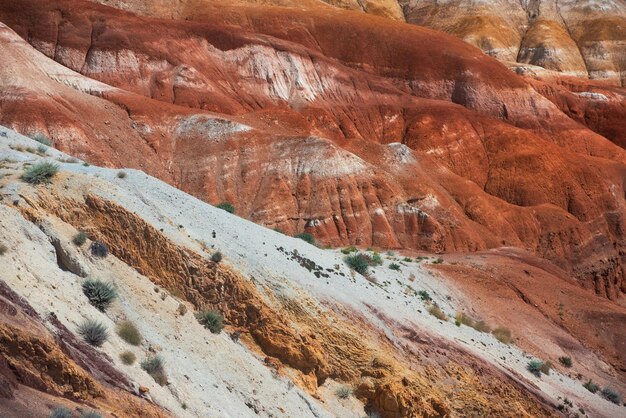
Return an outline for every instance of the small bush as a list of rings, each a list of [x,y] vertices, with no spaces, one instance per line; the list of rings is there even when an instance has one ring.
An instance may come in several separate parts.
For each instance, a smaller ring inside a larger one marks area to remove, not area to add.
[[[51,414],[50,414],[49,418],[72,418],[72,413],[68,408],[64,407],[57,407],[53,409]]]
[[[4,255],[7,252],[8,248],[6,245],[0,243],[0,256]]]
[[[510,343],[512,339],[511,332],[508,328],[502,327],[496,327],[492,332],[492,333],[497,340],[505,344],[509,344]]]
[[[99,413],[95,411],[83,411],[80,416],[80,418],[102,418],[102,415]]]
[[[349,387],[345,386],[340,386],[335,392],[336,396],[341,399],[345,399],[349,398],[352,394],[352,390]]]
[[[487,333],[489,333],[491,329],[490,328],[488,324],[484,321],[476,321],[473,327],[475,329],[480,332]]]
[[[344,258],[344,260],[349,267],[353,270],[365,276],[368,272],[369,263],[367,257],[363,254],[359,253],[357,254],[349,255]]]
[[[136,357],[134,353],[130,351],[124,351],[119,356],[121,361],[126,365],[132,365],[136,361]]]
[[[127,177],[127,173],[123,171],[119,171],[117,174],[117,177],[121,179],[123,179]]]
[[[402,261],[406,262],[408,263],[414,261],[409,257],[404,257]]]
[[[536,376],[539,377],[541,376],[541,369],[543,364],[544,363],[538,360],[531,360],[528,364],[526,369]]]
[[[141,335],[139,331],[132,322],[128,321],[124,321],[117,325],[117,333],[123,340],[132,345],[136,346],[140,345],[142,339]]]
[[[372,265],[379,266],[380,266],[383,264],[383,260],[381,256],[378,252],[374,252],[374,253],[371,258],[372,262]]]
[[[46,154],[48,149],[47,147],[43,145],[39,145],[36,150],[37,153],[41,155],[45,155]]]
[[[304,232],[306,233],[301,233],[295,236],[295,238],[298,238],[312,245],[315,245],[315,240],[312,234],[308,233]]]
[[[105,325],[97,321],[89,319],[85,321],[80,325],[79,324],[78,332],[83,338],[86,342],[93,346],[100,347],[107,340],[108,336],[108,332]]]
[[[621,396],[618,392],[611,388],[606,387],[608,388],[604,388],[601,392],[601,395],[606,399],[615,404],[621,404],[622,400]]]
[[[53,163],[47,162],[39,162],[29,167],[22,176],[22,179],[29,183],[34,185],[44,183],[50,183],[52,178],[57,174],[59,170],[59,166]]]
[[[344,248],[340,251],[344,254],[347,255],[354,252],[357,252],[358,250],[356,247],[352,246]]]
[[[440,320],[445,321],[448,319],[445,313],[436,305],[432,305],[432,306],[428,308],[428,312],[435,317]]]
[[[82,284],[83,292],[87,297],[92,305],[102,312],[105,312],[106,310],[117,296],[115,288],[111,283],[107,283],[96,279],[88,279]]]
[[[584,387],[589,391],[592,393],[596,393],[600,389],[599,386],[590,379],[582,386]]]
[[[221,252],[217,251],[218,252],[213,253],[211,257],[211,260],[216,263],[220,263],[222,261],[223,257]]]
[[[52,146],[52,141],[45,135],[41,133],[37,133],[30,139],[32,139],[46,146]]]
[[[223,320],[223,316],[215,311],[201,311],[196,314],[196,318],[198,322],[208,329],[214,334],[219,334],[224,327]]]
[[[390,270],[400,271],[401,266],[399,264],[395,263],[392,263],[388,266]]]
[[[72,240],[73,243],[78,246],[82,246],[86,241],[88,237],[87,233],[81,231],[74,235],[74,236]]]
[[[438,258],[431,263],[433,264],[440,264],[444,262],[444,260],[440,257]]]
[[[559,362],[564,366],[568,368],[571,368],[573,365],[572,359],[570,357],[566,356],[561,356],[563,357],[559,357]]]
[[[227,202],[223,202],[215,206],[218,208],[224,210],[232,214],[236,213],[235,212],[235,208],[231,203]]]
[[[431,301],[432,299],[428,292],[424,290],[422,290],[418,292],[418,295],[422,301],[427,302]]]
[[[157,383],[162,386],[167,384],[167,378],[164,367],[164,362],[161,357],[157,355],[158,356],[149,357],[145,359],[141,362],[141,367],[149,374],[150,374]]]
[[[550,374],[550,371],[552,367],[552,363],[550,361],[546,361],[542,363],[541,370],[542,373],[548,375]]]
[[[92,255],[102,258],[106,257],[108,254],[108,248],[106,244],[101,241],[97,240],[96,240],[91,243],[90,248]]]

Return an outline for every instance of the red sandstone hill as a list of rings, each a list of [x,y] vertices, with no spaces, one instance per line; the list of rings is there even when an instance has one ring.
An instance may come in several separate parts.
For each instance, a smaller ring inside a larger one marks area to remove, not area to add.
[[[6,64],[1,77],[0,122],[26,133],[44,132],[61,149],[101,164],[140,168],[210,202],[233,201],[239,215],[289,233],[311,231],[323,244],[413,248],[435,251],[473,251],[505,245],[520,247],[545,258],[574,273],[583,285],[614,300],[624,291],[624,248],[626,152],[614,143],[623,144],[624,89],[562,79],[537,81],[518,76],[494,59],[449,35],[386,19],[342,10],[218,5],[197,9],[192,21],[143,17],[85,1],[27,1],[4,1],[0,6]]]

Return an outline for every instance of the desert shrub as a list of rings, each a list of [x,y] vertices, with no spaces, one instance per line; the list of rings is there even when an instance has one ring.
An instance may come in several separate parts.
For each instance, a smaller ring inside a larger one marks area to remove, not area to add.
[[[412,262],[413,260],[409,257],[404,257],[402,261],[407,262]]]
[[[533,374],[538,377],[540,377],[541,373],[541,369],[543,364],[543,362],[539,360],[531,360],[527,365],[527,370],[529,371]]]
[[[395,263],[392,263],[388,265],[389,269],[397,271],[400,271],[401,266],[399,264]]]
[[[102,415],[99,413],[95,411],[83,411],[80,416],[80,418],[102,418]]]
[[[383,264],[383,260],[379,252],[374,252],[371,258],[372,262],[372,265],[379,266],[380,266]]]
[[[213,253],[211,257],[211,260],[216,263],[220,263],[222,261],[223,257],[222,253],[218,251],[214,253]]]
[[[4,255],[8,249],[9,248],[5,245],[0,243],[0,256]]]
[[[355,247],[353,246],[349,246],[351,247],[348,247],[341,249],[341,252],[346,255],[350,254],[351,253],[356,252],[359,250]]]
[[[117,177],[121,179],[123,179],[127,177],[127,173],[123,171],[119,171],[117,174]]]
[[[215,206],[218,208],[226,211],[232,214],[236,213],[235,212],[235,208],[231,203],[227,202],[222,202]]]
[[[68,408],[64,407],[57,407],[52,410],[52,411],[49,417],[50,418],[70,418],[72,417],[72,413]]]
[[[179,303],[179,305],[177,309],[177,312],[180,316],[184,316],[186,314],[187,310],[187,308],[185,304],[181,303]]]
[[[29,167],[22,176],[22,179],[31,184],[50,183],[52,178],[57,174],[59,170],[59,166],[53,163],[48,162],[44,161],[35,164]]]
[[[103,258],[107,256],[108,254],[108,248],[106,244],[101,241],[97,240],[96,240],[91,243],[90,248],[91,252],[94,256]]]
[[[112,284],[95,279],[88,279],[82,284],[83,292],[87,297],[92,305],[103,312],[109,307],[117,295],[115,288]]]
[[[456,319],[462,324],[470,327],[480,332],[490,332],[491,330],[487,323],[484,321],[477,321],[467,315],[463,313],[457,313]],[[507,331],[504,327],[500,330],[504,333]],[[510,337],[510,330],[509,335]]]
[[[606,399],[615,404],[621,404],[622,400],[621,396],[618,392],[611,388],[606,387],[608,388],[604,388],[601,392],[601,395]]]
[[[563,357],[559,357],[559,362],[564,366],[568,368],[571,368],[573,365],[572,359],[570,357],[566,356],[561,356]]]
[[[223,320],[223,316],[219,313],[215,311],[201,311],[196,314],[196,318],[198,322],[215,334],[219,334],[224,327]]]
[[[512,339],[511,332],[508,328],[502,327],[496,327],[492,332],[492,333],[497,340],[505,344],[509,344],[510,343]]]
[[[480,320],[481,321],[476,321],[473,327],[475,329],[480,332],[489,333],[491,330],[488,324],[484,321]]]
[[[74,236],[72,240],[73,243],[78,246],[82,246],[86,241],[88,237],[87,233],[81,231],[74,235]]]
[[[448,319],[445,313],[436,305],[433,305],[428,308],[428,312],[435,317],[440,320],[445,321]]]
[[[304,232],[306,233],[301,233],[295,236],[295,238],[298,238],[312,245],[315,245],[315,240],[312,234],[308,233]]]
[[[590,379],[582,386],[584,387],[592,393],[595,393],[600,389],[599,386]]]
[[[30,139],[32,139],[46,146],[52,146],[52,141],[45,135],[41,133],[37,133]]]
[[[36,150],[37,153],[41,155],[45,155],[46,154],[48,149],[47,147],[43,145],[39,145]]]
[[[443,263],[444,260],[440,257],[438,258],[431,263],[433,264],[439,264]]]
[[[552,363],[550,361],[547,361],[543,362],[541,367],[540,369],[543,374],[549,375],[550,371],[552,367]]]
[[[368,273],[368,269],[369,265],[368,260],[364,254],[358,253],[359,254],[354,254],[346,256],[344,260],[349,267],[353,270],[360,274],[365,275]]]
[[[164,366],[164,362],[160,356],[156,355],[156,356],[145,358],[141,363],[141,368],[145,370],[149,374],[150,374],[157,383],[162,386],[167,384],[167,378]]]
[[[140,345],[142,339],[141,335],[139,331],[132,322],[128,321],[123,321],[117,325],[117,333],[123,340],[132,345],[136,346]]]
[[[78,332],[83,338],[86,342],[93,346],[100,347],[107,340],[108,336],[108,332],[105,325],[99,322],[94,320],[88,319],[79,325]]]
[[[428,292],[424,290],[422,290],[418,292],[418,295],[422,301],[428,302],[432,300],[432,299]]]
[[[127,351],[122,352],[119,357],[120,357],[121,361],[126,365],[133,365],[136,360],[136,355],[132,352],[127,350]]]
[[[340,386],[335,392],[336,396],[341,399],[345,399],[349,398],[352,394],[352,390],[349,387],[345,386]]]

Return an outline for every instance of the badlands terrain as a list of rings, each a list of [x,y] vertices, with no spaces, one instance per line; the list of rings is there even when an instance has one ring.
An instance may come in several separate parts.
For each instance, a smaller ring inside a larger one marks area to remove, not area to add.
[[[0,7],[0,417],[134,417],[626,417],[626,172],[626,5],[624,1],[402,0],[1,0]],[[90,285],[109,295],[89,293]]]

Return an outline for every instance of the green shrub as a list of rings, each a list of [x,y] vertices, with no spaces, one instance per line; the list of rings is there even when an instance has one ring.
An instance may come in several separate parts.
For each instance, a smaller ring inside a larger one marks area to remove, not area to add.
[[[369,263],[367,257],[361,253],[357,253],[359,254],[354,254],[346,256],[344,260],[349,267],[353,270],[360,274],[365,275],[368,273]]]
[[[573,365],[572,359],[570,357],[566,356],[561,356],[563,357],[559,357],[559,362],[564,366],[568,368],[571,368]]]
[[[88,237],[87,233],[81,231],[74,235],[74,236],[72,240],[73,243],[78,246],[82,246],[86,241]]]
[[[608,388],[604,388],[601,392],[601,395],[606,399],[615,404],[621,404],[622,400],[621,396],[618,392],[611,388],[606,387]]]
[[[542,361],[538,360],[531,360],[528,364],[526,369],[536,376],[539,377],[541,376],[541,370],[543,363]]]
[[[383,260],[381,256],[378,252],[374,252],[371,258],[372,262],[372,265],[379,266],[380,266],[383,264]]]
[[[497,340],[505,344],[509,344],[510,343],[512,339],[511,332],[508,328],[502,327],[496,327],[492,332],[492,333]]]
[[[215,311],[201,311],[196,314],[196,318],[198,322],[208,329],[214,334],[219,334],[224,327],[223,320],[223,316],[219,313]]]
[[[95,411],[83,411],[80,416],[80,418],[102,418],[102,415],[99,413]]]
[[[428,292],[424,290],[422,290],[418,292],[418,295],[422,301],[427,302],[431,301],[432,299]]]
[[[359,250],[355,247],[353,246],[349,246],[351,247],[348,247],[341,249],[341,252],[346,255],[350,254],[351,253],[356,252]]]
[[[37,133],[30,139],[32,139],[46,146],[52,146],[52,141],[45,135],[41,133]]]
[[[304,232],[306,233],[300,233],[294,237],[302,240],[312,245],[315,245],[315,240],[312,234],[308,233]]]
[[[402,261],[407,262],[412,262],[413,260],[409,257],[404,257]]]
[[[130,351],[126,351],[122,352],[119,357],[120,357],[121,361],[126,365],[132,365],[136,361],[136,357],[134,353]]]
[[[48,149],[47,147],[43,145],[39,145],[36,150],[37,153],[41,155],[45,155],[46,154]]]
[[[141,335],[139,331],[132,322],[128,321],[123,321],[117,325],[117,333],[123,340],[132,345],[136,346],[140,345],[142,339]]]
[[[335,392],[336,396],[341,399],[345,399],[349,398],[352,394],[352,390],[349,387],[345,386],[340,386]]]
[[[222,261],[223,257],[221,252],[217,251],[218,252],[213,253],[211,257],[211,260],[216,263],[220,263]]]
[[[400,271],[401,267],[399,264],[395,263],[392,263],[388,266],[390,270]]]
[[[162,386],[167,384],[167,378],[164,367],[164,362],[160,356],[156,355],[156,356],[145,358],[141,363],[141,367],[149,374],[150,374],[157,383]]]
[[[433,305],[428,308],[428,312],[435,317],[440,320],[445,321],[448,319],[445,313],[436,305]]]
[[[589,379],[587,383],[583,384],[583,388],[584,387],[592,393],[595,393],[600,389],[599,386],[590,379]]]
[[[103,242],[98,240],[96,240],[91,243],[90,248],[92,255],[102,258],[106,257],[108,254],[108,249],[107,245]]]
[[[123,171],[119,171],[117,174],[117,177],[121,179],[123,179],[127,177],[127,173]]]
[[[106,326],[99,322],[94,320],[88,319],[79,325],[78,332],[83,338],[86,342],[93,346],[100,347],[107,340],[108,336],[108,332]]]
[[[236,213],[235,212],[235,208],[231,203],[227,202],[223,202],[215,206],[218,208],[224,210],[232,214]]]
[[[72,413],[68,408],[64,407],[57,407],[53,409],[51,414],[50,414],[49,418],[72,418]]]
[[[4,255],[8,249],[9,248],[5,245],[0,243],[0,256]]]
[[[31,184],[50,183],[52,178],[57,174],[59,170],[59,166],[53,163],[48,162],[44,161],[35,164],[29,167],[22,176],[22,179]]]
[[[108,283],[95,279],[88,279],[83,283],[82,288],[84,293],[87,297],[92,305],[102,312],[106,311],[116,297],[117,293],[114,286],[110,283]]]

